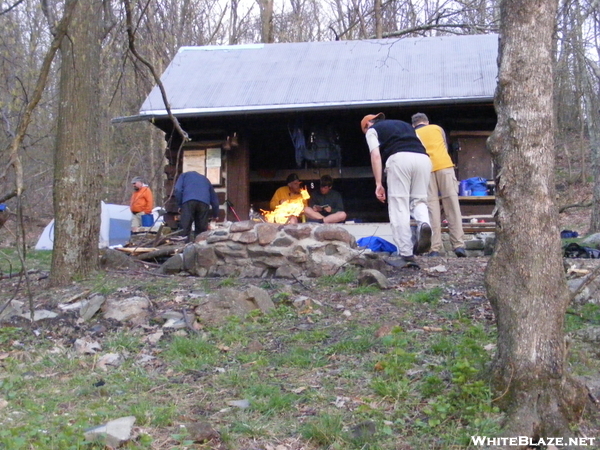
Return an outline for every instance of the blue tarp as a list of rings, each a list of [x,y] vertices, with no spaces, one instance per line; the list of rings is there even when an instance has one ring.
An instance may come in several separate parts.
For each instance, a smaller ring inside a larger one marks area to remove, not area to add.
[[[357,245],[360,247],[366,247],[375,252],[387,252],[392,253],[397,251],[397,247],[393,244],[389,242],[382,238],[374,236],[366,237],[357,240]]]

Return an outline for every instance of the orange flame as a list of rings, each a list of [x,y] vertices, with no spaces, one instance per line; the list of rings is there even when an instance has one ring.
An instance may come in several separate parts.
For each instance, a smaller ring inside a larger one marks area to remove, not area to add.
[[[311,198],[306,188],[302,188],[301,191],[301,197],[286,201],[277,206],[274,211],[267,211],[261,210],[267,222],[284,224],[288,223],[289,219],[294,216],[298,216],[302,214],[304,210],[304,200]]]

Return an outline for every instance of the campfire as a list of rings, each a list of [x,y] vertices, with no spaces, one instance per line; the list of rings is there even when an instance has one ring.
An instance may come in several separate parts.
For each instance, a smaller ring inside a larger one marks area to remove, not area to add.
[[[291,217],[300,215],[304,210],[304,200],[311,198],[306,188],[301,189],[301,198],[286,201],[277,206],[274,211],[268,211],[260,210],[266,220],[272,223],[287,224]]]

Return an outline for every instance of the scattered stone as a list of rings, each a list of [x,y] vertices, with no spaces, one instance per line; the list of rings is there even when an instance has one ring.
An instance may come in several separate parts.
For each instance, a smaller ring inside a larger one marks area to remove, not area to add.
[[[205,422],[195,422],[193,423],[188,423],[184,425],[189,435],[190,439],[197,443],[205,443],[214,440],[220,439],[220,433],[216,430],[209,424]]]
[[[15,315],[21,315],[23,312],[24,302],[16,300],[12,300],[0,314],[0,321],[7,319]]]
[[[84,321],[90,320],[102,306],[106,300],[104,296],[100,295],[94,295],[92,298],[81,301],[80,316]]]
[[[596,326],[592,326],[579,330],[574,334],[584,341],[592,343],[596,343],[600,342],[600,327]]]
[[[138,324],[144,323],[148,316],[148,310],[150,303],[147,298],[138,296],[122,300],[113,300],[109,299],[103,306],[104,316],[107,319],[111,318],[122,322],[129,321]]]
[[[156,331],[158,332],[150,334],[146,336],[146,340],[149,344],[156,345],[160,339],[160,338],[164,336],[165,333],[161,331]]]
[[[170,318],[163,324],[163,328],[180,329],[184,328],[187,326],[185,320],[182,318]]]
[[[382,273],[376,270],[372,269],[364,269],[359,273],[358,280],[359,285],[363,286],[374,285],[378,286],[381,289],[389,289],[390,285],[388,280],[386,276]]]
[[[0,398],[0,410],[5,408],[9,405],[8,401],[2,398]]]
[[[256,306],[259,309],[264,313],[268,312],[275,307],[275,306],[269,295],[267,291],[263,289],[256,286],[251,286],[245,291],[248,297]]]
[[[236,400],[228,401],[227,404],[228,406],[232,406],[244,409],[248,408],[250,405],[250,404],[249,400],[245,399],[241,400]]]
[[[240,291],[228,288],[221,289],[214,293],[209,294],[206,299],[195,309],[195,314],[201,318],[205,322],[215,325],[222,323],[228,316],[237,316],[243,318],[251,311],[255,309],[259,309],[265,313],[275,307],[268,293],[263,289],[251,285],[246,291]]]
[[[34,322],[45,319],[50,319],[55,318],[59,315],[57,313],[47,310],[34,310],[33,320]],[[20,314],[17,315],[26,319],[31,320],[31,315],[28,311],[24,313]]]
[[[103,425],[86,430],[84,435],[86,440],[94,442],[102,442],[106,445],[115,449],[131,438],[131,432],[136,419],[134,416],[129,416],[110,421]]]
[[[98,360],[97,365],[98,368],[104,371],[108,371],[108,366],[115,367],[115,368],[121,365],[123,361],[122,355],[115,353],[109,353],[104,355]]]
[[[105,326],[98,324],[93,326],[89,329],[89,330],[91,334],[96,335],[103,335],[107,330]]]
[[[435,273],[443,273],[447,272],[448,268],[444,265],[438,265],[424,270],[428,271],[426,272]]]
[[[582,239],[581,244],[582,245],[594,248],[598,248],[600,244],[600,233],[594,233]]]
[[[184,268],[183,254],[176,254],[169,258],[166,262],[162,264],[159,270],[159,273],[164,274],[175,274],[181,272]]]
[[[94,354],[102,349],[100,345],[97,341],[91,341],[88,337],[80,339],[75,340],[74,345],[75,351],[80,354]]]

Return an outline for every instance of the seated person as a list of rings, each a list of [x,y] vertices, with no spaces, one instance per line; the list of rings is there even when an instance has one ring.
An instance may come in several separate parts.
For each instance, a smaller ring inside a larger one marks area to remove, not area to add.
[[[286,180],[287,185],[281,187],[276,190],[270,202],[270,209],[275,210],[278,205],[290,201],[295,201],[301,198],[305,208],[308,204],[308,200],[303,197],[301,190],[302,183],[296,173],[291,173]],[[290,216],[286,223],[299,223],[298,217],[302,214],[301,210],[297,216]]]
[[[340,223],[346,220],[347,214],[343,211],[344,207],[340,193],[332,189],[333,181],[332,177],[328,175],[323,175],[320,180],[319,192],[314,192],[309,201],[309,206],[304,210],[309,222],[330,223]]]

